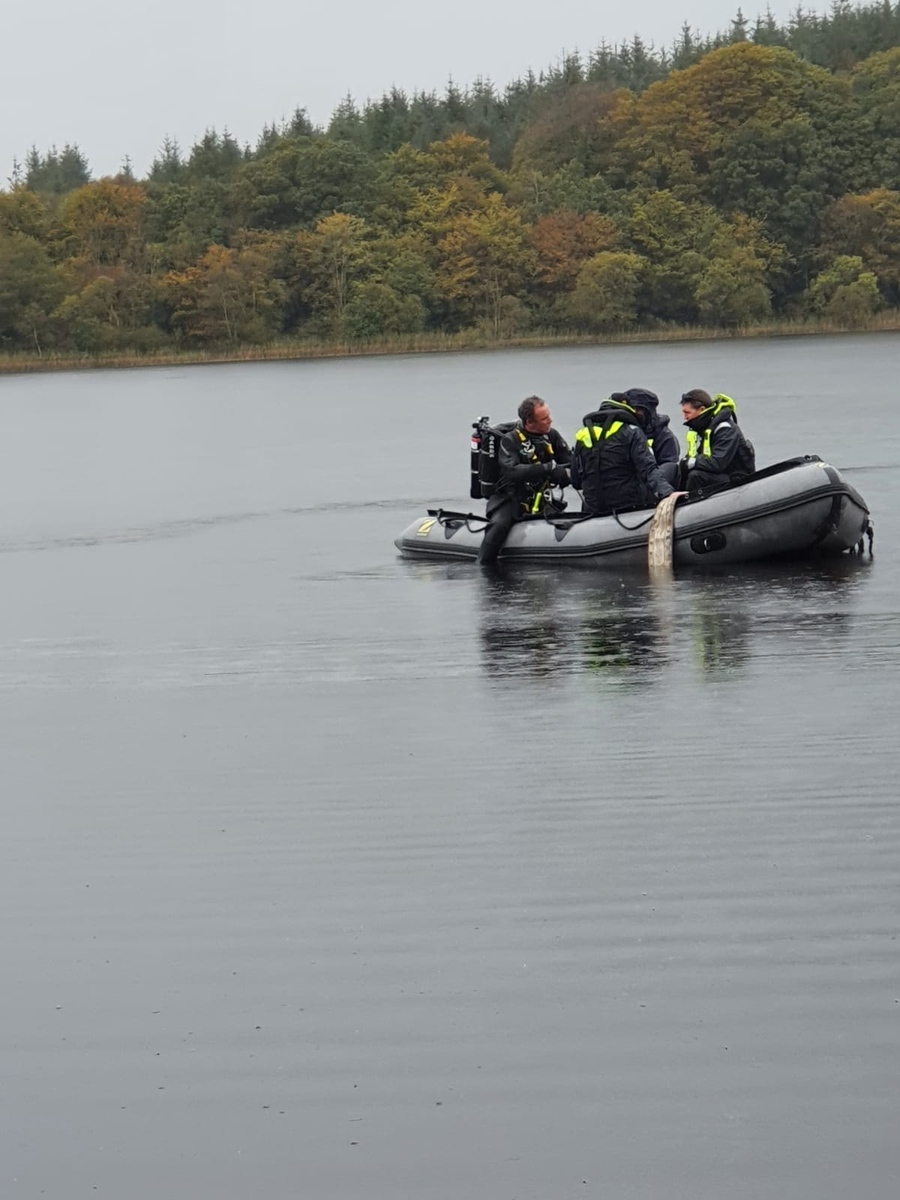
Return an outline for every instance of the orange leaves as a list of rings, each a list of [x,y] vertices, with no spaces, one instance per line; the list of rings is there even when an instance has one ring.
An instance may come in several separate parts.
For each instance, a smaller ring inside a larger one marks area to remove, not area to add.
[[[570,290],[584,261],[601,251],[614,249],[619,239],[619,230],[613,220],[595,213],[582,214],[563,210],[540,217],[531,230],[531,237],[537,256],[537,277],[540,282],[555,290]]]
[[[273,277],[269,251],[263,243],[240,249],[230,249],[220,245],[211,245],[197,264],[181,272],[170,272],[160,283],[161,294],[170,311],[170,322],[174,330],[194,338],[213,342],[249,340],[263,340],[277,327],[286,292],[284,282]]]
[[[604,123],[616,109],[619,102],[617,94],[598,84],[581,83],[563,90],[550,101],[524,131],[515,148],[514,164],[517,169],[528,168],[551,173],[573,159],[591,173],[596,170],[606,137]]]
[[[503,298],[522,289],[534,271],[535,257],[526,228],[517,212],[504,204],[502,197],[495,193],[488,196],[485,210],[461,215],[438,245],[440,257],[438,276],[441,289],[447,297],[478,307],[497,329],[501,319]]]
[[[636,98],[621,97],[605,126],[611,139],[610,162],[618,177],[661,187],[680,187],[682,198],[692,198],[690,188],[700,189],[718,152],[743,128],[752,123],[761,129],[778,128],[787,121],[820,119],[828,105],[839,101],[848,91],[846,84],[784,49],[741,42],[714,51],[689,68],[673,72]]]
[[[123,260],[132,262],[141,255],[143,241],[143,209],[146,202],[146,194],[143,187],[137,184],[120,182],[106,178],[87,184],[69,194],[63,203],[61,216],[74,253],[96,264],[113,264]]]

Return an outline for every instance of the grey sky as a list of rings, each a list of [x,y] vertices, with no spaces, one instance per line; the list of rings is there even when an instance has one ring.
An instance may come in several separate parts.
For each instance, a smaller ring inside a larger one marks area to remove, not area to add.
[[[394,84],[407,90],[442,88],[450,74],[462,86],[483,75],[501,86],[531,67],[537,72],[566,50],[588,51],[602,40],[621,41],[638,32],[648,41],[669,44],[685,20],[704,32],[726,27],[738,5],[728,0],[634,0],[630,3],[588,3],[584,0],[455,0],[446,6],[415,0],[353,0],[330,4],[288,3],[283,0],[160,0],[141,8],[114,0],[44,0],[43,4],[13,4],[8,0],[2,15],[5,51],[0,83],[0,184],[5,187],[12,161],[34,144],[41,150],[75,140],[87,155],[95,176],[115,172],[127,152],[138,174],[144,174],[166,133],[187,147],[208,127],[227,128],[241,141],[253,142],[264,124],[305,106],[314,121],[325,122],[338,101],[349,91],[360,101],[377,96]],[[794,0],[772,0],[771,9],[782,20],[795,6]],[[744,15],[755,17],[758,5],[747,2]]]

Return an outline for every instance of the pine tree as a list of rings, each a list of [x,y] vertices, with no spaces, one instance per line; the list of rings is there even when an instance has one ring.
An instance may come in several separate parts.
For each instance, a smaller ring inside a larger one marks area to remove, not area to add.
[[[732,26],[730,40],[732,43],[741,42],[748,40],[747,27],[747,22],[740,6],[732,22]]]
[[[335,109],[328,127],[327,133],[329,137],[351,141],[357,141],[362,123],[362,119],[352,95],[348,92]]]
[[[173,183],[180,179],[184,172],[184,166],[179,145],[177,140],[166,135],[158,155],[153,161],[149,176],[152,181],[162,183]]]
[[[305,108],[297,107],[294,111],[286,131],[289,137],[311,137],[315,135],[317,131],[310,120]]]
[[[446,117],[451,126],[464,124],[466,113],[465,97],[451,77],[448,81],[443,100],[443,106]]]

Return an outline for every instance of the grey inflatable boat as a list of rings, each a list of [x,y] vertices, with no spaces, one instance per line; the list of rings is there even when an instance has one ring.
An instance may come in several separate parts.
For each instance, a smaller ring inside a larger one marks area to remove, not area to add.
[[[780,463],[760,471],[742,483],[709,495],[678,501],[674,516],[673,557],[674,565],[735,563],[783,557],[839,554],[863,545],[867,534],[871,545],[872,529],[866,502],[835,468],[812,455]],[[526,518],[514,525],[500,554],[503,560],[620,566],[647,563],[648,533],[654,509],[593,517],[567,513],[549,518]],[[477,557],[486,523],[483,515],[437,510],[415,520],[394,542],[400,552],[409,557],[471,559]]]

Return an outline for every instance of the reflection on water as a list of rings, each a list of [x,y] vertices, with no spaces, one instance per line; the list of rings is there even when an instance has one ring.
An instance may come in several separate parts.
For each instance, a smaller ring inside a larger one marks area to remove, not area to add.
[[[707,574],[687,573],[681,578],[650,578],[645,571],[612,575],[607,571],[553,573],[530,567],[500,565],[476,578],[483,668],[491,676],[525,675],[534,677],[583,672],[633,686],[653,683],[662,670],[678,665],[701,677],[734,676],[751,659],[773,653],[823,655],[837,652],[853,626],[853,597],[867,577],[868,561],[848,557],[828,562],[757,567]]]
[[[521,565],[487,576],[470,564],[398,560],[392,537],[425,506],[467,507],[469,419],[535,392],[550,396],[560,428],[572,431],[597,390],[634,378],[669,397],[673,379],[719,379],[738,399],[761,462],[810,451],[851,464],[900,462],[900,424],[889,404],[874,423],[847,420],[847,396],[892,394],[900,334],[726,342],[13,377],[2,382],[6,455],[0,481],[3,623],[0,650],[4,832],[0,862],[4,1018],[0,1042],[8,1104],[0,1136],[2,1196],[286,1198],[614,1197],[618,1200],[826,1200],[893,1195],[900,1168],[896,1131],[898,756],[900,474],[873,468],[854,474],[878,524],[875,561],[677,573],[670,579]],[[309,433],[317,403],[367,434],[341,443],[341,470]]]

